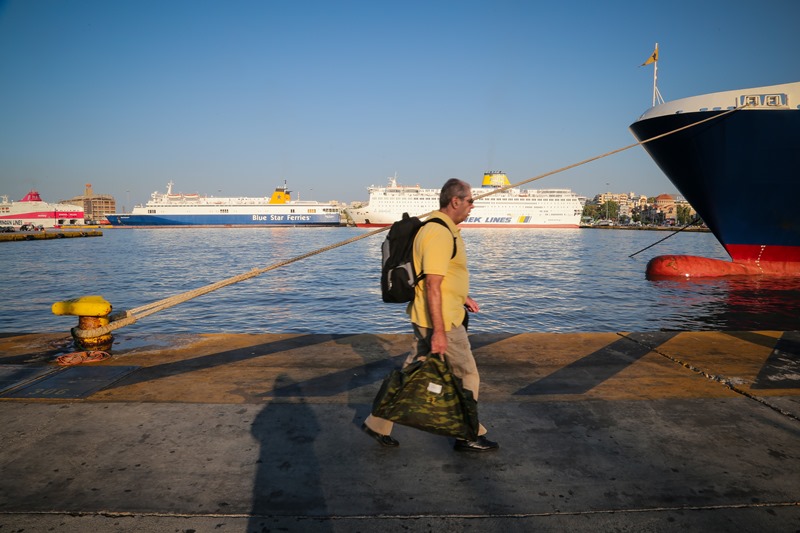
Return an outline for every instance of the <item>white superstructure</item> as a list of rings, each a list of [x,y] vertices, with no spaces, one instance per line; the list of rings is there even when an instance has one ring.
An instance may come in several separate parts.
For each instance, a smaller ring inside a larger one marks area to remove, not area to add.
[[[19,201],[9,201],[6,195],[0,196],[0,226],[20,226],[29,224],[37,226],[41,225],[46,228],[59,227],[63,225],[84,225],[84,211],[82,207],[70,204],[59,203],[55,204],[43,201],[37,191],[32,190]]]
[[[527,189],[511,188],[476,200],[469,218],[461,223],[461,227],[552,228],[578,228],[583,208],[576,194],[568,189]],[[378,227],[390,225],[401,218],[404,212],[414,216],[424,215],[439,208],[440,189],[426,189],[418,185],[410,186],[399,185],[393,176],[386,187],[372,186],[368,188],[369,194],[368,203],[360,207],[346,209],[347,213],[358,227]],[[511,184],[503,172],[486,172],[482,186],[471,189],[474,198]]]

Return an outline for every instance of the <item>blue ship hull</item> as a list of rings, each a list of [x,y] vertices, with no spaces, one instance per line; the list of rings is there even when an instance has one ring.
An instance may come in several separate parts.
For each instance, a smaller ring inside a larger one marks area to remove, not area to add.
[[[252,226],[337,226],[341,224],[339,216],[330,214],[304,214],[300,215],[280,214],[193,214],[180,215],[178,214],[152,215],[115,214],[107,216],[109,223],[114,226],[153,227],[168,226],[172,227],[179,226]]]
[[[741,99],[755,98],[760,105],[734,111],[707,122],[644,144],[645,149],[669,179],[692,206],[736,262],[769,262],[800,263],[800,219],[795,210],[800,191],[800,103],[789,90],[799,83],[787,85],[741,91]],[[673,104],[670,113],[651,113],[629,126],[637,139],[642,141],[726,112],[727,108],[713,107],[684,110]],[[777,89],[783,90],[772,101],[757,91],[767,94]]]

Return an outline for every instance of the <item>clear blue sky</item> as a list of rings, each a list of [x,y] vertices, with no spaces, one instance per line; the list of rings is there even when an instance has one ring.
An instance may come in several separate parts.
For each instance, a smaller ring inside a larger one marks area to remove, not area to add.
[[[471,0],[382,1],[230,0],[0,0],[0,192],[16,200],[35,187],[48,202],[79,195],[88,181],[97,193],[115,195],[119,206],[143,202],[172,179],[180,192],[240,196],[265,196],[284,181],[304,199],[351,201],[367,199],[366,187],[397,173],[400,183],[437,187],[452,176],[479,185],[484,170],[504,170],[513,183],[633,143],[628,126],[652,104],[652,66],[640,67],[659,42],[659,89],[666,100],[723,90],[798,81],[800,73],[800,0],[543,1]],[[587,197],[607,190],[651,195],[676,191],[640,147],[536,182],[530,187],[568,187]]]

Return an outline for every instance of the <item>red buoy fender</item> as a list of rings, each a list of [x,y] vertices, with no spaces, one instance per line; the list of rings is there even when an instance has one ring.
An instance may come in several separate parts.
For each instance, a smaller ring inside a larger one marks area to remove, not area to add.
[[[667,255],[655,257],[649,261],[646,270],[646,279],[673,278],[717,277],[762,274],[761,269],[754,265],[733,262],[696,256],[682,255]]]

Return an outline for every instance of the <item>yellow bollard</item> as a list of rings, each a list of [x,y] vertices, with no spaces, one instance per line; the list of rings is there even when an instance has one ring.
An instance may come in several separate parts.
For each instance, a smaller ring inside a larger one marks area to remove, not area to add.
[[[53,303],[52,312],[56,315],[73,315],[79,317],[77,329],[90,330],[102,327],[109,324],[108,316],[112,309],[112,305],[101,296],[94,295]],[[109,333],[95,337],[83,338],[76,337],[74,327],[72,332],[75,345],[78,349],[89,350],[109,350],[114,337]]]

